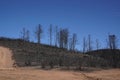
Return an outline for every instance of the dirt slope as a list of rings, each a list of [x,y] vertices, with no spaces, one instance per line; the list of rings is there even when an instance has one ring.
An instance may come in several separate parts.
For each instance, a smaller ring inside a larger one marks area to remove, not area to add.
[[[18,69],[14,70],[0,70],[0,80],[84,80],[84,76],[80,74],[77,73],[77,74],[73,72],[58,71],[50,70],[51,71],[47,70],[49,71],[40,70],[28,69]]]
[[[108,69],[110,70],[106,70],[96,71],[91,73],[87,73],[86,75],[91,77],[94,78],[98,79],[99,80],[120,80],[120,69]]]
[[[12,59],[12,51],[10,49],[3,47],[0,46],[0,68],[12,68],[14,61]]]
[[[1,70],[0,68],[0,80],[120,80],[120,69],[105,70],[92,72],[88,73],[82,72],[66,71],[52,70],[44,70],[36,69],[22,68],[23,69],[19,68],[17,69],[11,70],[7,69]]]

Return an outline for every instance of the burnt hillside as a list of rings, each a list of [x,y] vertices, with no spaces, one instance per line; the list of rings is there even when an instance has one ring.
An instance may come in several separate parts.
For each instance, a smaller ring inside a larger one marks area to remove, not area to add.
[[[108,62],[110,66],[115,67],[120,67],[120,50],[118,49],[100,49],[102,50],[98,50],[85,53],[93,56],[102,58],[106,60],[108,61],[106,62]]]
[[[42,68],[51,67],[49,68],[60,67],[65,67],[69,69],[72,67],[72,68],[81,69],[81,67],[106,67],[110,66],[110,65],[108,60],[100,56],[91,55],[87,54],[78,53],[66,50],[67,49],[63,49],[56,47],[42,44],[38,44],[33,42],[24,41],[20,39],[17,39],[3,38],[4,37],[0,38],[0,46],[2,46],[10,48],[12,50],[13,54],[12,58],[15,60],[15,64],[19,66],[41,66]]]

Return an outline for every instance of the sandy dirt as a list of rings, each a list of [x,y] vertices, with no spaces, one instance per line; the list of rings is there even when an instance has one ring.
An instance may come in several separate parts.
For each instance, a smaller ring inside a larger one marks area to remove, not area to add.
[[[85,75],[89,76],[93,78],[95,78],[99,80],[120,80],[120,69],[109,69],[107,70],[95,71],[91,73],[86,73]]]
[[[11,68],[13,65],[14,61],[12,59],[12,52],[9,48],[1,47],[0,45],[0,68]]]
[[[39,69],[25,68],[18,68],[16,69],[0,69],[0,80],[120,80],[120,69],[103,70],[99,71],[91,72],[90,73],[82,72],[66,71],[54,70],[43,70]]]

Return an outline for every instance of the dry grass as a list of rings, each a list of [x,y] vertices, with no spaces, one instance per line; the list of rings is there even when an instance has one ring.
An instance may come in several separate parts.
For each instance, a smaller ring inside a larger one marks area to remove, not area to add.
[[[120,69],[114,69],[108,70],[96,71],[88,73],[84,72],[81,72],[67,71],[51,70],[43,70],[31,68],[18,68],[16,69],[0,69],[0,80],[120,80]]]

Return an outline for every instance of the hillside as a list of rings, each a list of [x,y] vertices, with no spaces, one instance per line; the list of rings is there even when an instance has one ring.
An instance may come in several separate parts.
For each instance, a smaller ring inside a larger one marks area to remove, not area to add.
[[[120,50],[118,49],[100,49],[102,50],[97,50],[88,52],[85,54],[92,55],[93,56],[102,58],[106,60],[110,68],[111,67],[120,67]]]
[[[83,66],[84,67],[98,67],[102,68],[110,66],[109,62],[107,58],[104,58],[100,56],[91,55],[91,53],[95,53],[93,52],[86,54],[78,53],[66,50],[67,49],[62,49],[57,47],[41,44],[39,44],[31,42],[24,41],[20,39],[1,38],[0,39],[0,46],[8,48],[12,51],[13,54],[12,59],[16,62],[12,65],[15,66],[13,65],[22,66],[41,66],[41,68],[51,68],[58,67],[70,69],[72,68],[73,69],[77,69],[81,70]],[[102,54],[101,52],[100,54]],[[97,55],[99,55],[98,53]]]

